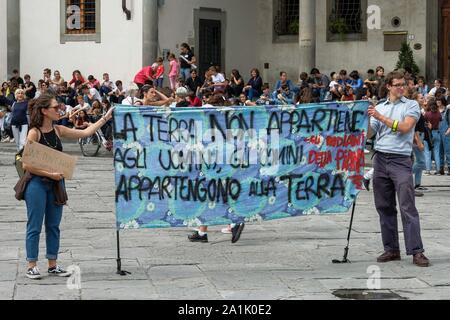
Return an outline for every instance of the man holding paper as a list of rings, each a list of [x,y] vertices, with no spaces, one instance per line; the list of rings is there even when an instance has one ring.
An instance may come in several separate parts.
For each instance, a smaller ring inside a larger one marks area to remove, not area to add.
[[[60,240],[60,231],[59,226],[61,222],[64,200],[61,204],[61,198],[55,194],[55,190],[62,189],[65,194],[64,181],[65,175],[62,171],[49,169],[48,163],[30,162],[24,161],[23,168],[31,178],[25,186],[24,198],[27,208],[26,252],[28,264],[26,276],[31,279],[41,279],[41,275],[37,265],[39,250],[39,240],[42,227],[45,220],[48,267],[48,274],[63,277],[71,276],[57,262]],[[29,106],[29,111],[31,122],[27,141],[32,144],[37,143],[62,153],[63,148],[60,138],[78,139],[91,136],[112,118],[113,107],[97,122],[84,130],[77,130],[52,124],[60,119],[59,105],[54,96],[47,94],[43,94],[37,99],[30,101]],[[27,145],[23,153],[27,154]],[[45,155],[41,155],[41,159],[45,159]]]

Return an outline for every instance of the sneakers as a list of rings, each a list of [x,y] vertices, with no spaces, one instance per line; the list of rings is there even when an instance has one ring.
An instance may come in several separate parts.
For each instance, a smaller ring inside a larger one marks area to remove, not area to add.
[[[430,261],[429,260],[423,253],[418,253],[420,254],[415,254],[413,257],[413,263],[418,266],[421,267],[427,267],[430,265]]]
[[[233,244],[239,241],[241,234],[244,229],[245,225],[244,223],[241,223],[234,226],[231,231],[232,233],[232,240],[231,240]]]
[[[202,236],[201,237],[198,231],[195,231],[193,234],[188,236],[189,241],[194,242],[208,243],[208,239],[207,234],[205,234]]]
[[[446,175],[445,174],[444,167],[443,167],[441,168],[440,169],[439,174],[442,176]]]
[[[415,188],[415,190],[423,191],[427,191],[428,189],[424,187],[423,187],[420,185],[416,185]]]
[[[28,277],[30,279],[37,280],[42,278],[42,275],[41,275],[39,270],[37,266],[28,269],[26,273],[26,277]]]
[[[424,171],[423,175],[428,176],[432,175],[431,174],[431,172],[429,171]]]
[[[61,266],[57,265],[57,266],[48,269],[49,276],[50,275],[52,275],[60,277],[67,277],[71,276],[71,273],[64,270]]]
[[[401,258],[400,251],[393,251],[391,252],[386,252],[377,258],[377,262],[380,263],[385,263],[393,261],[397,261],[401,260]]]
[[[368,191],[370,191],[370,180],[365,178],[363,178],[363,182],[364,188]]]

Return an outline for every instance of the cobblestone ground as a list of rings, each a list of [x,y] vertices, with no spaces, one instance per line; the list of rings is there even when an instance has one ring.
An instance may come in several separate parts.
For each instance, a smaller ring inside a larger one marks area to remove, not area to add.
[[[343,257],[350,215],[332,216],[311,216],[247,225],[240,241],[232,246],[229,235],[220,234],[220,227],[211,228],[209,244],[192,244],[187,241],[188,229],[153,230],[129,230],[121,233],[123,268],[133,273],[125,278],[116,274],[116,243],[114,207],[114,188],[112,156],[105,153],[97,158],[80,158],[74,180],[68,183],[69,204],[64,210],[60,261],[65,267],[76,265],[81,269],[81,288],[71,290],[67,285],[67,279],[46,277],[39,281],[28,280],[24,275],[26,269],[24,243],[26,220],[25,204],[15,200],[12,189],[17,181],[16,169],[12,166],[14,146],[10,144],[0,144],[0,299],[244,299],[339,299],[332,293],[339,289],[367,289],[368,267],[377,266],[376,258],[382,251],[379,222],[374,206],[372,193],[364,192],[359,196],[352,234],[350,253],[351,264],[333,265],[330,260]],[[427,254],[432,262],[431,268],[421,269],[414,266],[410,257],[403,256],[402,261],[378,266],[381,277],[381,293],[395,293],[398,298],[417,299],[450,299],[450,200],[450,177],[424,177],[425,185],[433,185],[417,203],[422,222],[422,232]],[[65,143],[66,152],[79,155],[78,145]],[[45,258],[44,233],[41,238],[40,259]],[[39,265],[42,271],[47,267],[43,259]]]

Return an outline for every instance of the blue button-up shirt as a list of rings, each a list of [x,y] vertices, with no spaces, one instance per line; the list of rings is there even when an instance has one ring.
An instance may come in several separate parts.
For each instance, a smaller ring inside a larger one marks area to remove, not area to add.
[[[393,132],[392,128],[388,127],[383,123],[372,117],[370,124],[373,131],[377,133],[376,139],[377,143],[375,149],[380,152],[410,156],[412,152],[414,136],[415,132],[414,127],[406,135],[399,132]],[[376,106],[376,110],[382,115],[395,121],[404,122],[407,117],[411,117],[418,121],[421,115],[419,104],[415,101],[403,97],[394,103],[392,103],[388,100]]]

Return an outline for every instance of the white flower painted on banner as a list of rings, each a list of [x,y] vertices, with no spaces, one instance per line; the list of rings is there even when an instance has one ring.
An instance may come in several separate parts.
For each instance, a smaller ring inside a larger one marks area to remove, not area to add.
[[[189,220],[186,221],[186,225],[189,227],[198,227],[202,225],[203,223],[197,218]]]
[[[124,224],[121,224],[120,228],[123,229],[139,229],[139,225],[136,220],[131,220],[133,221],[130,221]]]
[[[167,190],[170,192],[168,193],[172,192],[172,191],[174,188],[172,184],[170,184],[167,186]]]
[[[263,220],[263,219],[260,215],[256,214],[255,215],[248,217],[244,219],[246,223],[247,222],[262,222]]]
[[[169,210],[168,212],[167,210],[167,214],[166,212],[167,216],[172,216],[172,212]]]
[[[147,211],[152,212],[156,209],[154,208],[156,207],[154,203],[150,202],[149,202],[147,206]]]
[[[276,197],[275,196],[271,196],[268,201],[270,205],[273,205],[276,201]]]
[[[136,142],[132,142],[128,144],[123,144],[123,148],[126,149],[135,149],[141,152],[143,151],[143,147],[139,142],[135,141]]]
[[[320,210],[318,208],[314,207],[304,211],[304,215],[320,215]]]
[[[119,172],[121,172],[125,169],[124,168],[122,163],[118,163],[116,166],[116,170]]]
[[[214,209],[216,206],[216,202],[209,202],[208,205],[209,209]]]
[[[231,208],[229,208],[228,211],[228,213],[231,213],[229,214],[233,213],[233,209]]]

